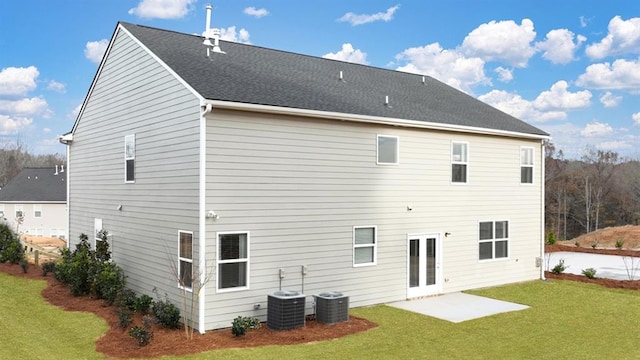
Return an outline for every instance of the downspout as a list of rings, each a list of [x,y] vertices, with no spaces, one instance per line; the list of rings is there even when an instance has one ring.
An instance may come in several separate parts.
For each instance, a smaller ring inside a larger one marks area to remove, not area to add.
[[[545,275],[544,270],[546,266],[545,261],[545,179],[546,175],[545,173],[546,169],[545,162],[546,140],[541,140],[541,154],[540,158],[541,166],[541,207],[540,211],[541,221],[541,228],[540,251],[540,265],[540,279],[545,281]]]
[[[65,145],[67,170],[66,181],[66,224],[67,224],[65,232],[66,247],[69,248],[70,246],[70,190],[70,178],[69,173],[71,168],[70,163],[70,148],[72,140],[72,134],[65,134],[57,137],[58,142]]]
[[[199,216],[199,270],[198,281],[204,281],[203,277],[207,276],[206,257],[206,166],[206,129],[206,116],[212,111],[212,105],[201,103],[201,109],[203,109],[200,114],[199,125]],[[199,311],[198,330],[201,334],[205,334],[205,305],[206,287],[200,285],[198,300],[199,302]]]

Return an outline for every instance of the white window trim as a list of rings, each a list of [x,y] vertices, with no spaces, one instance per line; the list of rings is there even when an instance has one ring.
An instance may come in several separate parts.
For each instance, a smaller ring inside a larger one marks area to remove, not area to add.
[[[396,166],[400,164],[400,160],[399,157],[400,157],[399,150],[400,145],[399,142],[399,136],[381,134],[377,134],[376,141],[376,164],[378,165],[389,166]],[[395,138],[396,140],[396,162],[394,163],[380,162],[379,159],[379,140],[381,137],[386,138]]]
[[[451,141],[450,150],[450,156],[451,164],[449,174],[449,180],[452,185],[465,185],[469,184],[470,174],[470,165],[469,167],[470,159],[470,145],[468,141]],[[452,173],[454,164],[461,165],[466,165],[466,177],[464,182],[454,182]],[[466,144],[466,161],[454,161],[454,144]]]
[[[216,237],[216,293],[221,293],[241,291],[250,290],[250,231],[229,231],[227,232],[216,232]],[[246,234],[247,242],[247,256],[245,261],[239,261],[235,259],[227,260],[219,260],[220,248],[220,235],[230,235],[232,234]],[[236,263],[239,262],[246,262],[246,286],[241,287],[225,288],[223,289],[219,288],[219,279],[218,277],[219,269],[218,265],[228,263]]]
[[[520,184],[523,185],[529,186],[534,185],[535,181],[535,152],[534,147],[522,146],[521,145],[519,154],[520,160]],[[525,167],[530,167],[532,170],[532,179],[531,183],[522,182],[522,168]],[[522,161],[522,151],[526,149],[530,149],[531,151],[531,164],[523,164]]]
[[[14,207],[14,214],[15,218],[18,218],[17,212],[20,211],[21,213],[21,215],[24,219],[25,214],[24,212],[24,208],[23,204],[15,204]]]
[[[33,207],[33,214],[34,218],[41,218],[42,216],[43,211],[42,210],[42,205],[40,204],[34,204]],[[41,213],[40,214],[38,217],[37,212]]]
[[[192,274],[194,269],[193,266],[193,258],[189,259],[190,258],[184,258],[180,256],[180,250],[181,246],[180,241],[181,234],[190,234],[192,241],[192,258],[194,253],[193,249],[194,249],[193,239],[194,239],[192,231],[188,231],[178,230],[178,261],[177,272],[176,276],[179,278],[181,273],[181,265],[180,267],[181,261],[188,262],[192,264]],[[193,281],[198,280],[197,278],[192,280],[192,287],[181,286],[179,279],[178,278],[178,288],[183,289],[186,291],[191,292],[193,291]]]
[[[136,143],[135,134],[130,134],[132,135],[127,135],[125,136],[124,147],[124,179],[125,183],[135,183],[136,176],[135,175],[135,169],[136,147]],[[133,176],[133,180],[127,180],[127,161],[129,160],[133,160],[134,162],[133,172],[134,172]],[[128,158],[127,153],[127,143],[128,139],[133,139],[133,156]]]
[[[494,262],[505,261],[510,259],[511,251],[511,236],[512,232],[511,227],[511,221],[507,219],[499,219],[495,220],[482,220],[478,221],[477,226],[477,234],[478,246],[476,254],[477,254],[478,262],[482,263],[489,262]],[[492,226],[493,238],[485,240],[480,240],[480,223],[484,223],[486,222],[491,222]],[[507,240],[507,257],[495,258],[495,244],[496,240],[502,241]],[[492,258],[488,259],[480,259],[480,255],[479,250],[480,243],[485,243],[490,241],[492,244]],[[495,226],[496,222],[506,222],[507,224],[508,238],[496,238]]]
[[[353,267],[362,267],[373,266],[377,265],[377,247],[378,243],[377,236],[378,235],[377,226],[373,225],[367,226],[354,226],[352,230],[352,243],[353,247],[352,256],[352,263]],[[361,229],[364,228],[373,228],[374,234],[373,244],[356,244],[356,229]],[[373,247],[373,262],[369,263],[356,264],[355,254],[357,248],[364,248],[367,247]]]
[[[0,204],[0,218],[4,218],[5,216],[5,206],[4,204]]]

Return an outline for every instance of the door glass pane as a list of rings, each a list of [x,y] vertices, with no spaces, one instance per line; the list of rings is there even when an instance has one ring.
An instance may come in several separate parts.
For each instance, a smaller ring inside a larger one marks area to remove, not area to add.
[[[409,241],[409,287],[415,287],[419,286],[420,273],[419,270],[419,239],[413,239]]]
[[[428,238],[426,241],[426,253],[427,251],[426,258],[426,285],[434,285],[436,282],[436,239],[432,238]]]

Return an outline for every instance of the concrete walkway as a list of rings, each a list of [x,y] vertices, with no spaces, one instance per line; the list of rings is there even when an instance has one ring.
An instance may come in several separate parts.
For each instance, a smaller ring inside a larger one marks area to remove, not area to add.
[[[596,277],[606,278],[620,280],[630,280],[630,274],[636,280],[640,279],[640,258],[626,257],[614,255],[608,255],[573,252],[555,252],[546,254],[545,261],[549,261],[544,270],[552,270],[559,262],[562,258],[564,261],[564,265],[569,267],[564,272],[581,275],[583,269],[592,268],[596,269]]]
[[[528,306],[493,299],[464,293],[456,292],[432,297],[395,302],[387,305],[456,323],[501,313],[526,309]]]

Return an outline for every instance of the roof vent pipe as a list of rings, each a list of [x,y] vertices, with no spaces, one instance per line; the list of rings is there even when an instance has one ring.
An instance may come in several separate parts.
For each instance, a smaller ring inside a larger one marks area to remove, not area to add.
[[[221,33],[220,29],[215,28],[211,29],[211,22],[212,6],[208,3],[205,8],[206,8],[206,19],[205,30],[203,34],[204,38],[203,45],[208,47],[212,47],[213,52],[220,53],[226,53],[220,49],[219,43],[220,33]],[[207,48],[207,56],[209,56],[209,48]],[[211,42],[211,38],[213,38],[213,43]]]
[[[213,46],[213,45],[210,40],[209,36],[210,32],[211,14],[212,10],[212,6],[209,4],[205,5],[206,11],[206,21],[204,35],[205,39],[203,43],[203,44],[207,46]]]

